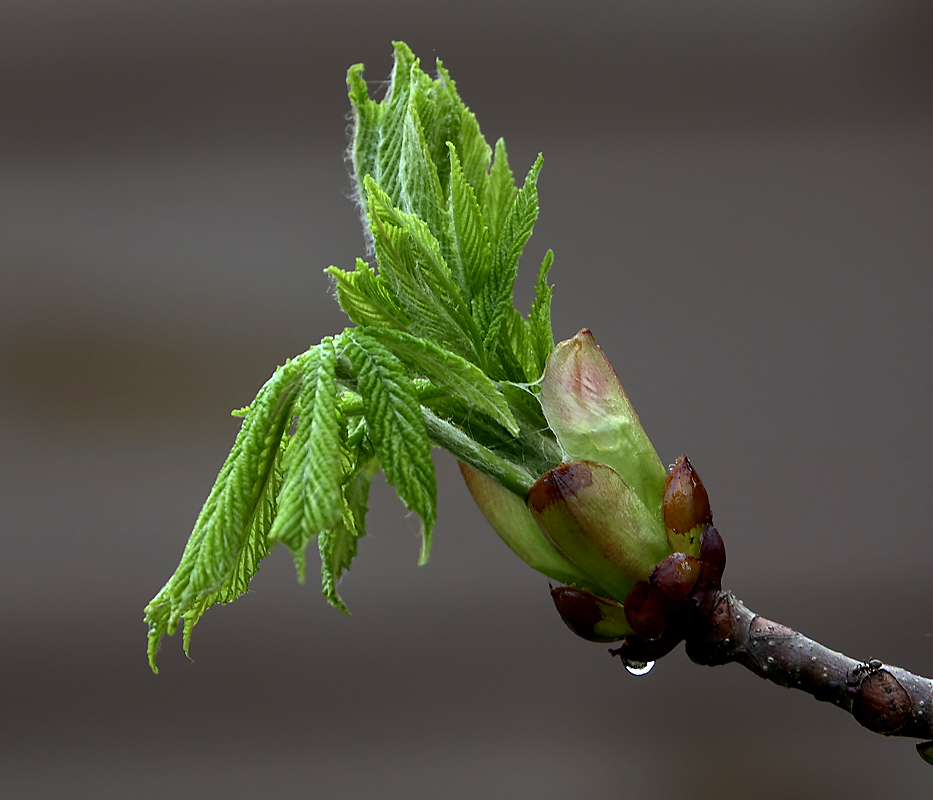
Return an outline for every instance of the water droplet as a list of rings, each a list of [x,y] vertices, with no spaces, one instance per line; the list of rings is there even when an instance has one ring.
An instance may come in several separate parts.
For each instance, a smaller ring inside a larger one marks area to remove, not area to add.
[[[630,673],[637,676],[645,675],[651,671],[655,664],[654,661],[645,662],[637,661],[623,660],[624,665],[626,670]]]

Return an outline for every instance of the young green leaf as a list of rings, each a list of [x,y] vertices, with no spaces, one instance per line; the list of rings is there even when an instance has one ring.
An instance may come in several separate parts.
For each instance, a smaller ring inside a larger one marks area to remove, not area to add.
[[[395,59],[388,92],[382,103],[385,107],[380,120],[379,141],[374,171],[369,173],[388,195],[393,205],[399,205],[401,198],[401,178],[399,166],[402,154],[404,129],[410,97],[413,74],[418,71],[418,61],[406,44],[394,41]],[[357,178],[360,182],[366,175],[358,172]],[[367,199],[364,191],[363,196]]]
[[[410,321],[394,295],[387,287],[384,278],[376,273],[366,262],[358,258],[356,264],[355,270],[351,272],[332,266],[324,271],[334,279],[338,303],[352,321],[358,325],[405,329],[410,325]]]
[[[436,516],[436,483],[429,441],[416,391],[402,363],[380,342],[363,331],[346,331],[342,339],[346,354],[358,376],[358,389],[363,401],[364,415],[372,442],[388,482],[394,486],[405,505],[421,517],[423,524],[423,542],[419,563],[425,563],[430,551],[432,531]]]
[[[519,256],[531,233],[538,214],[538,205],[536,183],[538,175],[543,164],[543,158],[539,155],[521,190],[517,192],[509,203],[503,219],[493,242],[493,267],[482,292],[482,306],[484,310],[484,344],[487,351],[492,351],[508,309],[512,307],[512,298]]]
[[[441,242],[447,236],[444,195],[436,167],[427,146],[413,97],[402,123],[402,146],[399,159],[400,191],[399,208],[423,221],[432,235]]]
[[[459,398],[470,407],[495,419],[514,435],[519,435],[519,429],[504,397],[493,382],[476,366],[457,355],[430,342],[399,331],[383,329],[368,329],[368,333],[375,337],[416,373],[423,376],[436,386]]]
[[[466,176],[455,147],[449,144],[450,174],[447,211],[451,235],[451,271],[459,274],[462,295],[467,302],[471,302],[474,292],[480,291],[487,280],[493,261],[488,239],[488,235],[473,188]]]
[[[528,319],[532,340],[537,359],[539,376],[544,370],[548,356],[554,348],[553,334],[551,323],[550,306],[553,289],[547,282],[547,275],[553,263],[554,255],[552,250],[547,250],[538,273],[535,289],[535,298],[532,303]]]
[[[410,322],[409,332],[436,342],[476,363],[484,363],[482,339],[468,307],[454,281],[442,255],[440,245],[422,220],[391,205],[390,198],[368,177],[366,182],[370,205],[369,216],[381,275],[397,298]]]
[[[460,140],[454,144],[462,166],[464,176],[471,187],[479,207],[483,207],[492,156],[492,151],[482,134],[476,119],[466,106],[462,106],[460,110]]]
[[[378,466],[378,460],[370,454],[368,458],[358,448],[348,461],[353,464],[353,471],[343,487],[343,512],[340,522],[332,528],[322,532],[318,539],[321,558],[322,591],[329,604],[346,613],[350,613],[337,592],[337,585],[342,575],[346,571],[357,554],[357,541],[365,535],[365,517],[368,510],[368,497],[372,476]]]
[[[371,100],[364,80],[362,76],[363,64],[357,64],[350,67],[347,74],[347,83],[353,118],[353,134],[348,154],[353,166],[352,176],[354,180],[358,200],[363,218],[364,229],[366,228],[365,213],[366,206],[364,193],[363,178],[367,175],[373,175],[377,170],[377,158],[380,139],[381,123],[386,105]]]
[[[336,410],[336,354],[332,339],[326,339],[312,351],[304,370],[303,382],[297,402],[298,424],[283,458],[284,483],[278,495],[278,514],[269,535],[269,539],[281,541],[289,547],[295,560],[300,582],[304,581],[305,565],[305,547],[313,536],[338,524],[343,514],[343,499],[341,491],[341,440],[346,424]]]
[[[552,344],[549,315],[548,258],[539,273],[535,301],[527,321],[515,309],[511,299],[518,258],[536,220],[538,160],[521,190],[516,188],[503,142],[496,144],[495,161],[474,116],[459,98],[454,82],[438,60],[436,80],[426,75],[407,45],[397,41],[391,82],[383,100],[371,99],[359,65],[349,68],[347,82],[354,122],[350,156],[366,234],[376,258],[375,268],[359,259],[351,272],[330,267],[339,303],[358,327],[322,344],[280,369],[247,410],[237,441],[198,520],[177,571],[146,609],[152,665],[160,637],[185,622],[185,649],[193,626],[211,604],[230,601],[245,590],[273,540],[288,544],[303,577],[306,543],[317,534],[322,561],[322,590],[330,603],[345,610],[336,585],[355,555],[364,528],[369,482],[380,465],[406,506],[423,518],[422,564],[428,555],[436,512],[436,486],[430,451],[432,441],[485,473],[515,495],[524,496],[536,477],[560,461],[561,451],[542,414],[535,385]]]
[[[176,571],[145,609],[145,618],[149,628],[149,663],[156,673],[155,658],[161,636],[174,634],[179,621],[184,617],[186,652],[191,629],[210,605],[230,602],[248,589],[249,583],[268,551],[267,536],[274,512],[275,498],[280,476],[276,468],[280,444],[288,429],[302,370],[306,361],[314,356],[306,354],[279,368],[258,394],[245,417],[231,451],[198,518]]]
[[[495,144],[495,154],[490,171],[483,200],[482,211],[484,220],[489,230],[490,240],[493,246],[497,245],[500,233],[505,219],[517,193],[517,188],[515,184],[513,174],[509,166],[504,140],[500,138]]]

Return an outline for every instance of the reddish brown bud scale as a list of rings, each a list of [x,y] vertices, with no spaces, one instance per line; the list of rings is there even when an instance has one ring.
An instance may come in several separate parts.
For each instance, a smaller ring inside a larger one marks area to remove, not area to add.
[[[678,533],[685,533],[700,525],[704,526],[713,520],[707,491],[688,458],[684,454],[675,464],[671,474],[666,478],[663,503],[665,525]]]
[[[626,598],[624,606],[628,621],[640,638],[650,641],[659,639],[673,618],[681,611],[697,580],[701,570],[700,562],[696,558],[680,553],[674,553],[659,563],[648,580],[637,583]]]
[[[603,598],[586,591],[567,586],[551,588],[551,595],[559,614],[566,625],[581,638],[596,642],[608,642],[620,640],[633,632],[625,617],[621,604],[608,598]]]
[[[697,556],[699,548],[699,538],[707,524],[713,522],[708,495],[702,482],[686,456],[682,456],[675,464],[670,475],[666,477],[662,505],[663,517],[668,540],[673,550]]]
[[[542,514],[551,504],[563,502],[565,498],[592,484],[593,480],[592,471],[588,462],[581,461],[563,464],[559,467],[546,473],[540,480],[533,485],[526,499],[526,503],[533,513]]]
[[[701,617],[708,617],[721,589],[721,580],[726,564],[726,554],[723,540],[714,525],[708,524],[700,540],[699,556],[700,566],[700,573],[693,591],[689,599],[689,607],[699,613]]]

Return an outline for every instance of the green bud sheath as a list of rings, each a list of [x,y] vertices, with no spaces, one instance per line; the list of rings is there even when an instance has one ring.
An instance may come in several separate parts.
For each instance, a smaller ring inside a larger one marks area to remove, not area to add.
[[[623,601],[636,581],[647,579],[654,567],[670,553],[661,521],[648,511],[635,493],[610,466],[590,461],[577,461],[563,464],[551,470],[534,484],[525,500],[545,538],[563,555],[588,575],[591,580],[605,587],[614,599]]]
[[[643,428],[613,368],[588,329],[583,329],[574,337],[558,344],[549,357],[542,380],[539,398],[546,419],[559,440],[568,460],[591,460],[607,465],[617,472],[649,511],[660,517],[660,508],[666,472]]]
[[[672,550],[696,557],[699,553],[701,536],[707,525],[713,521],[708,495],[702,482],[686,456],[682,456],[675,464],[665,483],[662,505],[663,515],[668,541]]]
[[[606,593],[596,582],[558,552],[548,543],[522,499],[489,477],[463,462],[459,462],[461,473],[474,500],[489,524],[511,550],[534,569],[559,582],[593,590],[599,593]]]

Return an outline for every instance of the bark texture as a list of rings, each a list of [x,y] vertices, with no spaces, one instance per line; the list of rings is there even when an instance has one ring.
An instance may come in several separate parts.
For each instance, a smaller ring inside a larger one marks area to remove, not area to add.
[[[807,692],[817,700],[833,704],[848,712],[867,729],[883,735],[933,739],[933,681],[880,661],[861,662],[823,646],[792,629],[755,614],[730,592],[721,591],[708,617],[693,619],[686,630],[681,630],[688,656],[696,663],[709,666],[738,663],[762,678],[782,686]],[[627,640],[614,654],[631,661],[653,660],[657,643]],[[918,750],[925,759],[933,747],[933,743],[918,744]]]

